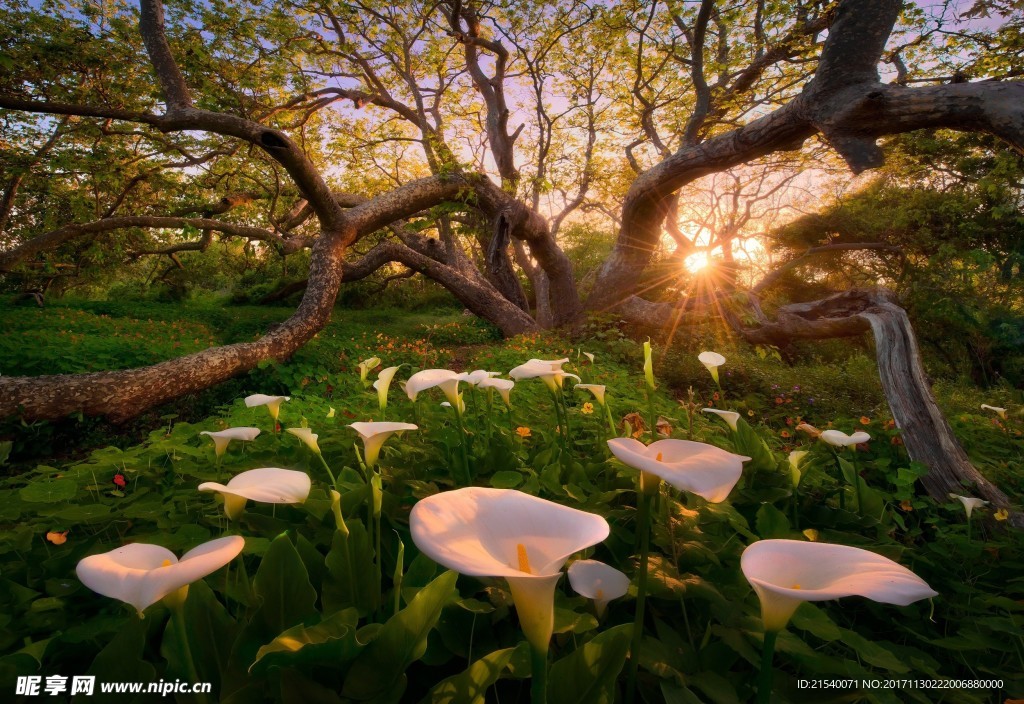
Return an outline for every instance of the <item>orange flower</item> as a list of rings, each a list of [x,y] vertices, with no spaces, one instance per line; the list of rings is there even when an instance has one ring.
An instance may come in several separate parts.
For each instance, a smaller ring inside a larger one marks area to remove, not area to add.
[[[896,424],[894,420],[895,419],[890,419],[885,422],[883,426],[885,430],[891,430],[895,428]]]
[[[894,436],[891,441],[891,444],[895,446],[899,446],[903,444],[902,439],[898,436]]]
[[[46,539],[52,543],[56,545],[60,545],[64,544],[67,540],[67,535],[69,531],[57,532],[59,531],[51,531],[46,534]]]
[[[524,426],[520,426],[516,428],[516,433],[522,438],[531,437],[532,434],[530,428]]]
[[[789,431],[784,429],[780,432],[780,436],[784,438],[787,438],[791,437]]]
[[[906,512],[909,512],[913,510],[913,506],[909,500],[902,500],[900,506],[901,509]]]
[[[780,405],[784,403],[784,400],[780,397],[775,397],[775,401],[774,399],[776,405]]]
[[[871,419],[869,417],[865,416],[861,416],[860,421],[861,425],[868,425],[871,423]]]
[[[714,392],[716,393],[713,393],[713,400],[718,401],[720,398],[720,396],[718,392]]]

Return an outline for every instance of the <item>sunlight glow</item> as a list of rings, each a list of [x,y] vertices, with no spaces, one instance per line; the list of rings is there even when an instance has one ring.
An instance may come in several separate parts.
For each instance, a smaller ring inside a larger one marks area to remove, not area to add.
[[[697,273],[704,269],[709,265],[710,261],[708,254],[705,252],[701,252],[688,256],[684,261],[684,266],[690,273]]]

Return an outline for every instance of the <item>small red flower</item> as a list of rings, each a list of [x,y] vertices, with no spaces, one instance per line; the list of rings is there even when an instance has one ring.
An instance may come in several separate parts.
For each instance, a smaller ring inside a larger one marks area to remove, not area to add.
[[[120,473],[116,473],[113,478],[113,482],[118,489],[124,489],[126,486],[126,476]]]

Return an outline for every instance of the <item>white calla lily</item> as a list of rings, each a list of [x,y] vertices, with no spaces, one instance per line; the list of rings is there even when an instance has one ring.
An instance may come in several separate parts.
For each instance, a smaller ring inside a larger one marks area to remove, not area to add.
[[[276,422],[279,416],[280,404],[285,401],[290,401],[290,396],[274,396],[262,394],[254,394],[245,398],[245,406],[250,407],[267,406],[269,413]]]
[[[869,441],[872,437],[864,431],[857,431],[850,435],[848,435],[838,430],[825,430],[820,433],[819,439],[830,445],[838,447],[847,447],[852,446]]]
[[[587,357],[591,364],[595,364],[595,355],[592,353],[586,352],[582,352],[583,355]]]
[[[313,433],[309,428],[300,427],[298,428],[289,428],[285,431],[299,438],[311,451],[320,456],[321,451],[318,445],[318,435]]]
[[[580,383],[575,384],[574,389],[582,389],[591,392],[596,400],[601,406],[605,406],[606,390],[606,386],[598,384],[589,384]]]
[[[169,550],[161,546],[139,543],[132,543],[108,552],[83,558],[77,565],[76,574],[84,585],[95,592],[130,604],[141,614],[145,608],[219,569],[235,558],[244,547],[244,539],[239,536],[230,536],[209,541],[185,553],[180,560]]]
[[[477,386],[483,381],[492,377],[500,376],[500,372],[491,372],[481,369],[470,372],[464,372],[458,375],[460,380],[472,385]]]
[[[561,365],[568,362],[568,358],[559,360],[544,360],[532,359],[525,363],[516,367],[509,372],[509,376],[518,381],[534,378],[540,378],[553,393],[563,387],[564,379],[568,377],[580,381],[580,377],[562,370]]]
[[[707,368],[716,384],[720,384],[719,377],[718,368],[726,363],[726,358],[721,354],[711,351],[704,351],[698,355],[698,360]]]
[[[918,600],[938,596],[922,579],[906,568],[889,559],[863,549],[826,543],[777,539],[756,541],[745,549],[741,558],[741,569],[761,601],[762,617],[766,631],[778,631],[784,628],[799,604],[805,601],[822,601],[857,595],[882,603],[905,606]]]
[[[378,378],[373,383],[373,388],[377,390],[379,407],[381,411],[385,411],[387,404],[387,399],[390,386],[395,375],[402,365],[387,367],[378,374]]]
[[[742,463],[752,458],[731,453],[709,444],[685,440],[669,439],[659,440],[648,446],[632,438],[616,438],[608,441],[609,448],[620,461],[644,473],[654,475],[678,488],[698,495],[710,502],[717,503],[725,500],[741,476]]]
[[[198,486],[198,491],[215,491],[223,494],[225,511],[229,519],[234,520],[241,515],[247,500],[263,503],[282,504],[293,504],[305,502],[311,489],[311,478],[304,472],[278,468],[259,468],[243,472],[230,479],[226,485],[215,482],[205,482]]]
[[[364,462],[369,467],[376,466],[380,450],[386,440],[394,434],[412,430],[418,430],[418,426],[414,424],[397,422],[358,422],[348,425],[359,434],[363,441],[364,447]]]
[[[709,413],[717,415],[725,421],[733,431],[737,431],[737,424],[740,414],[736,412],[723,410],[712,408],[706,408],[702,409],[702,413]]]
[[[791,477],[794,488],[798,487],[802,477],[802,473],[800,469],[800,465],[806,455],[809,454],[809,451],[795,450],[789,453],[788,460],[790,465]]]
[[[989,410],[995,412],[1001,419],[1005,420],[1007,419],[1006,410],[1005,408],[993,406],[986,404],[981,404],[980,408],[984,410]]]
[[[420,392],[435,387],[440,387],[449,402],[458,406],[458,386],[460,379],[460,375],[453,371],[445,369],[427,369],[413,374],[406,382],[405,390],[410,400],[415,402]]]
[[[503,400],[506,406],[510,406],[510,393],[516,384],[512,380],[489,377],[480,381],[476,386],[481,389],[495,389],[499,394]]]
[[[977,498],[964,496],[953,493],[949,493],[949,498],[959,500],[963,505],[967,518],[971,520],[973,510],[989,505],[989,501],[984,500]]]
[[[594,601],[596,612],[599,617],[603,614],[609,602],[626,594],[630,583],[628,576],[611,566],[597,560],[577,560],[570,565],[567,571],[571,586],[577,593]]]
[[[199,434],[208,436],[213,440],[216,456],[220,457],[224,454],[232,440],[245,441],[253,441],[261,432],[258,428],[248,427],[235,427],[219,431],[203,431]]]
[[[553,628],[554,613],[553,598],[560,571],[569,556],[604,540],[609,535],[609,525],[603,517],[567,507],[514,490],[469,487],[435,495],[421,500],[413,507],[410,517],[411,535],[418,548],[437,563],[466,575],[507,578],[524,634],[535,650],[546,653]]]
[[[381,364],[381,359],[377,357],[371,357],[361,362],[357,365],[360,372],[360,381],[366,382],[369,372]]]

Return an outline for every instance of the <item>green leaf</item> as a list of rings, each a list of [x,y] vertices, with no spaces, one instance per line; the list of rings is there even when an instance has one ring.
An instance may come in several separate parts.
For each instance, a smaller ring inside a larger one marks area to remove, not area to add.
[[[491,478],[491,487],[498,488],[510,489],[519,486],[523,480],[523,476],[521,472],[507,470],[496,472]]]
[[[268,630],[276,634],[302,621],[315,612],[316,593],[310,584],[305,567],[298,552],[287,535],[283,534],[275,538],[263,559],[254,578],[254,592],[261,600],[260,606],[253,618],[254,622],[262,622]]]
[[[601,704],[614,702],[615,696],[615,684],[629,650],[632,628],[632,624],[625,624],[610,629],[600,634],[568,656],[552,665],[549,676],[548,700],[560,704]]]
[[[380,596],[376,580],[376,568],[370,538],[361,520],[345,520],[349,532],[347,536],[336,530],[333,535],[331,549],[325,559],[327,573],[324,577],[322,592],[324,611],[328,613],[354,606],[362,616],[373,613],[379,605]]]
[[[343,696],[365,701],[381,695],[389,691],[411,663],[419,659],[425,652],[429,633],[436,625],[444,606],[454,598],[457,575],[454,571],[447,571],[417,593],[408,606],[389,619],[378,632],[376,637],[354,662],[344,683]]]
[[[788,536],[790,532],[790,524],[788,519],[784,513],[771,504],[763,504],[758,511],[755,518],[757,531],[763,539],[780,538],[784,538]]]
[[[484,704],[486,691],[502,676],[517,648],[524,649],[529,645],[524,641],[514,648],[509,648],[495,651],[475,661],[464,672],[441,681],[432,691],[429,700],[431,704]]]
[[[131,617],[108,644],[95,658],[87,674],[96,677],[97,682],[121,682],[126,681],[148,683],[155,679],[156,673],[152,665],[142,659],[146,641],[145,626],[144,621],[136,617]],[[149,695],[142,694],[133,698],[126,698],[125,701],[145,701]],[[75,702],[90,702],[92,697],[76,697]]]
[[[356,638],[358,623],[358,614],[355,609],[347,609],[330,615],[317,625],[308,627],[299,625],[284,631],[270,643],[260,648],[255,661],[248,671],[257,672],[275,665],[282,667],[310,664],[334,665],[352,660],[364,647]]]
[[[37,481],[29,484],[20,490],[19,495],[21,499],[27,502],[44,503],[52,503],[69,500],[75,496],[78,489],[76,483],[70,479],[56,479],[47,481]]]

